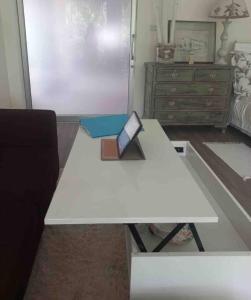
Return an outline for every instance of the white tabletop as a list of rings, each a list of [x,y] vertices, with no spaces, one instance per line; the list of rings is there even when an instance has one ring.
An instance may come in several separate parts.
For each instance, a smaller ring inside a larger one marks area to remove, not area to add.
[[[81,127],[79,130],[65,168],[53,198],[45,219],[45,224],[80,224],[157,223],[201,223],[218,222],[218,217],[214,211],[176,152],[157,120],[143,120],[144,131],[139,134],[139,139],[146,157],[145,161],[101,161],[100,156],[101,152],[100,139],[91,139]]]

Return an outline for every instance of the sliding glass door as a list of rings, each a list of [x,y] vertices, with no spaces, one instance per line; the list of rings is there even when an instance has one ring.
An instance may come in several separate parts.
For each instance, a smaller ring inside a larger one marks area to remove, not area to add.
[[[55,110],[58,115],[81,115],[104,114],[115,114],[126,113],[128,108],[130,64],[130,52],[131,0],[23,0],[23,16],[25,24],[27,52],[29,71],[29,78],[32,104],[32,108]]]

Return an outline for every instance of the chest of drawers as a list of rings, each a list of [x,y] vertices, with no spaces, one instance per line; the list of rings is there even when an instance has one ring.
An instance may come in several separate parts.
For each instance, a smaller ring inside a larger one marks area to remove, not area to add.
[[[227,126],[229,114],[232,85],[232,67],[219,65],[194,65],[145,63],[146,71],[145,92],[144,109],[144,118],[155,118],[159,120],[162,125],[212,125],[223,128]]]

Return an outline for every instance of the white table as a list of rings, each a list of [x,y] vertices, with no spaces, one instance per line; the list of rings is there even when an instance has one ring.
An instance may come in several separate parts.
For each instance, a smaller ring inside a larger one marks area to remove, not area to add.
[[[101,161],[100,139],[93,139],[88,136],[83,129],[79,128],[74,144],[45,219],[45,224],[49,225],[62,224],[125,224],[148,223],[175,223],[182,224],[218,222],[218,217],[214,211],[176,152],[157,120],[143,120],[144,131],[139,134],[139,140],[147,160],[137,161]],[[136,228],[132,224],[131,231]],[[135,239],[137,234],[132,232]]]

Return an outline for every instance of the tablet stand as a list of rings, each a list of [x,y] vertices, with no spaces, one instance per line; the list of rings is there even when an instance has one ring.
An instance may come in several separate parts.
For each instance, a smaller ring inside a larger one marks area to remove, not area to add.
[[[125,152],[120,159],[121,160],[145,160],[145,156],[139,141],[137,136],[130,144],[127,148]]]

